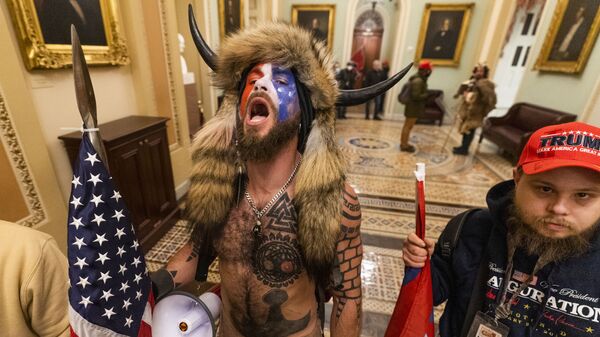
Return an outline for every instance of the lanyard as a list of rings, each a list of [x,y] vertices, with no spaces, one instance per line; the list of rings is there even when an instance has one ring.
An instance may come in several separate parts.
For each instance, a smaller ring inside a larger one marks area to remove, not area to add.
[[[516,247],[510,244],[508,256],[508,263],[502,283],[502,288],[499,294],[500,301],[496,301],[494,313],[494,318],[495,320],[507,318],[511,313],[511,305],[517,297],[529,284],[533,279],[534,275],[548,263],[547,259],[541,257],[537,260],[533,270],[526,280],[522,282],[516,291],[511,296],[510,300],[506,301],[508,290],[508,285],[512,277],[513,271],[513,261]]]

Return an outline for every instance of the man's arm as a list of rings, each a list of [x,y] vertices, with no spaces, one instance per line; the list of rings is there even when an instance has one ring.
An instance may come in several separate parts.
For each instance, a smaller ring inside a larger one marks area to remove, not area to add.
[[[340,236],[337,245],[336,263],[332,272],[332,283],[333,305],[330,322],[331,337],[343,336],[348,337],[359,336],[361,328],[361,309],[362,300],[361,279],[362,245],[360,233],[361,213],[358,197],[350,185],[346,185],[343,194],[342,218]]]
[[[182,285],[194,281],[198,262],[200,246],[191,239],[171,257],[166,266],[151,274],[152,281],[155,286],[155,295],[159,297]]]

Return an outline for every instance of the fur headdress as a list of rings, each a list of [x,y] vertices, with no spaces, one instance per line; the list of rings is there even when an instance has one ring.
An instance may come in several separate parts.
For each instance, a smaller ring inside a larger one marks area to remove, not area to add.
[[[239,98],[239,86],[244,72],[249,66],[261,63],[275,63],[294,71],[297,78],[307,89],[315,116],[306,143],[303,159],[296,176],[294,206],[298,213],[298,237],[309,274],[321,278],[326,277],[335,257],[335,246],[339,232],[342,191],[345,179],[344,160],[336,144],[334,132],[335,108],[338,91],[332,68],[330,53],[324,43],[313,39],[308,31],[283,23],[268,23],[254,28],[245,30],[226,39],[221,46],[216,63],[215,84],[224,91],[224,100],[218,112],[195,137],[193,148],[193,168],[187,204],[187,216],[198,225],[195,238],[208,242],[215,238],[226,221],[231,208],[235,206],[237,191],[235,162],[236,158],[234,140]]]

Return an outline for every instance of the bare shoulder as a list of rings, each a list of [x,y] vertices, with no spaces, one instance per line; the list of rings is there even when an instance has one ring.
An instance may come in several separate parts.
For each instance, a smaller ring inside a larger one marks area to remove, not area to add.
[[[360,227],[361,219],[361,209],[358,197],[353,187],[349,184],[345,183],[342,195],[342,217],[341,221],[342,231],[347,230],[351,232],[358,229]]]

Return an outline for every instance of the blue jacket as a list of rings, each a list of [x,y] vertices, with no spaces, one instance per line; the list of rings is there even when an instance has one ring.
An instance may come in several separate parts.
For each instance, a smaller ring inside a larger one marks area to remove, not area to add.
[[[501,288],[507,263],[507,226],[508,208],[512,202],[514,182],[510,180],[498,184],[489,191],[487,197],[488,209],[476,212],[469,217],[464,225],[450,261],[446,262],[437,246],[432,257],[432,277],[435,306],[447,301],[444,313],[440,321],[440,336],[445,337],[452,337],[460,335],[466,313],[483,256],[487,253],[484,303],[478,303],[478,309],[484,312],[489,310],[493,311],[495,300]],[[551,263],[543,267],[535,276],[530,285],[521,292],[511,307],[512,313],[508,318],[500,321],[510,327],[510,337],[540,337],[559,336],[572,337],[577,336],[600,337],[600,237],[597,232],[592,241],[590,250],[586,254],[557,263]],[[532,271],[538,257],[528,255],[523,251],[517,249],[513,261],[515,271],[508,286],[510,299],[512,294]]]

